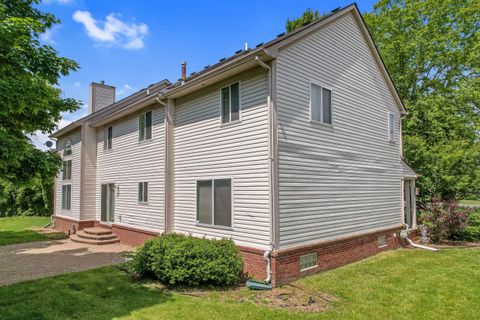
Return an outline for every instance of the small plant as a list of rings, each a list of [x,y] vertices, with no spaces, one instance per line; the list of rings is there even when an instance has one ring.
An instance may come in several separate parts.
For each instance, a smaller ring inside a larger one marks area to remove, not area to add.
[[[211,240],[176,234],[169,234],[160,236],[146,242],[134,255],[129,268],[143,277],[153,277],[166,284],[175,285],[231,285],[236,283],[240,278],[243,268],[243,261],[238,250],[232,240]]]
[[[459,207],[458,202],[453,200],[442,202],[440,198],[436,197],[432,199],[432,201],[422,213],[419,218],[419,222],[427,226],[430,231],[432,240],[435,244],[443,240],[448,240],[455,239],[458,235],[463,233],[468,224],[470,214],[471,210]]]

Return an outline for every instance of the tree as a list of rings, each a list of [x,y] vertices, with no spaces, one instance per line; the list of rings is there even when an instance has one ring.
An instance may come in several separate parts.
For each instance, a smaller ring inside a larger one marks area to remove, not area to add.
[[[311,9],[307,9],[302,15],[302,16],[298,18],[294,18],[292,21],[289,17],[286,23],[286,31],[289,32],[302,27],[314,21],[319,19],[321,17],[319,14],[318,10],[312,11]]]
[[[397,0],[380,0],[374,7],[372,12],[363,15],[368,27],[409,114],[403,121],[404,145],[404,158],[421,175],[417,183],[421,191],[420,201],[429,201],[435,194],[445,199],[459,198],[480,193],[480,64],[480,2],[476,0],[427,0],[419,1]]]
[[[0,157],[0,175],[4,180],[17,181],[24,181],[36,176],[46,179],[53,177],[60,165],[60,160],[55,152],[44,152],[37,149],[32,145],[28,135],[40,130],[45,133],[51,133],[55,128],[57,123],[61,118],[61,112],[73,112],[79,108],[79,102],[73,99],[61,97],[61,90],[57,87],[59,78],[67,75],[78,68],[77,63],[69,59],[62,57],[50,46],[41,44],[38,37],[54,25],[60,22],[52,14],[42,12],[34,7],[40,0],[1,0],[0,5]]]

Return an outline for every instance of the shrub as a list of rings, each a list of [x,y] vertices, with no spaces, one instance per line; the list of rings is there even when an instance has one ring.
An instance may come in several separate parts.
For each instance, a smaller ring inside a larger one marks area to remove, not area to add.
[[[429,228],[431,236],[433,242],[437,243],[444,240],[457,238],[459,234],[462,234],[467,226],[471,210],[459,207],[457,201],[446,201],[442,202],[441,199],[436,197],[432,199],[432,201],[422,213],[419,218],[419,222],[426,225]]]
[[[208,284],[217,285],[231,285],[237,282],[241,275],[243,268],[243,262],[241,257],[239,251],[231,240],[213,240],[198,238],[177,234],[170,234],[160,236],[148,241],[140,248],[136,252],[131,262],[131,268],[136,272],[145,277],[153,277],[166,284],[176,285],[178,284],[195,286]]]
[[[469,215],[469,219],[468,224],[463,231],[456,235],[455,239],[457,240],[474,241],[480,241],[480,209],[477,209],[477,210],[473,212]]]

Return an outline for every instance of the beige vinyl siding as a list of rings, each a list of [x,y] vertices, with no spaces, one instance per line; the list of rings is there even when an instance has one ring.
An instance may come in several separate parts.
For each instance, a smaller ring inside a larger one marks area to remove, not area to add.
[[[322,240],[337,238],[400,224],[402,210],[400,164],[399,111],[359,28],[352,14],[347,14],[327,26],[280,51],[277,62],[277,85],[279,175],[279,223],[281,248]],[[309,93],[312,79],[332,89],[333,113],[333,126],[310,122]],[[396,114],[396,129],[395,144],[388,141],[388,112]]]
[[[103,127],[97,130],[97,184],[96,219],[101,220],[100,205],[101,189],[101,183],[114,183],[116,187],[115,193],[115,223],[160,232],[164,232],[164,107],[150,107],[141,112],[152,111],[152,140],[139,141],[138,127],[139,127],[138,113],[108,124],[106,126],[113,126],[113,134],[112,149],[108,150],[103,149],[104,132]],[[147,204],[138,202],[138,182],[148,182],[149,191]]]
[[[268,139],[268,123],[266,103],[266,73],[262,70],[256,69],[176,101],[174,117],[174,164],[175,168],[174,211],[174,232],[190,233],[196,236],[221,237],[231,238],[240,245],[262,248],[268,246],[270,233],[269,212]],[[196,179],[210,179],[212,178],[232,178],[233,202],[233,225],[231,230],[196,225]],[[241,109],[240,122],[220,125],[220,88],[240,80],[240,89]]]
[[[62,171],[60,171],[56,178],[55,214],[58,215],[68,217],[74,219],[80,219],[80,185],[81,177],[80,179],[81,163],[81,131],[78,129],[70,134],[62,137],[57,140],[57,150],[62,158],[65,160],[72,160],[72,180],[62,180]],[[71,210],[66,210],[62,209],[62,185],[71,184]],[[64,145],[68,139],[70,139],[72,148],[72,155],[64,157],[63,154]]]
[[[97,150],[97,129],[89,127],[88,123],[82,127],[82,140],[84,141],[83,145],[82,154],[83,167],[81,189],[81,197],[82,201],[81,206],[81,220],[93,220],[96,216],[96,172]]]

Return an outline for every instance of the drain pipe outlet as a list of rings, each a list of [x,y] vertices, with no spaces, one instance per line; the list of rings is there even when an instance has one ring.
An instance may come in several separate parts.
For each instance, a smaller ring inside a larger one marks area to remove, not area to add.
[[[266,269],[267,277],[265,280],[266,283],[271,283],[272,276],[271,265],[271,255],[274,249],[274,245],[272,244],[271,244],[269,249],[264,252],[263,257],[267,264]]]
[[[412,246],[413,247],[425,250],[432,251],[438,251],[438,249],[422,245],[417,244],[412,241],[412,240],[408,238],[408,224],[404,223],[405,229],[400,232],[400,236],[401,238],[406,240],[408,244]]]

